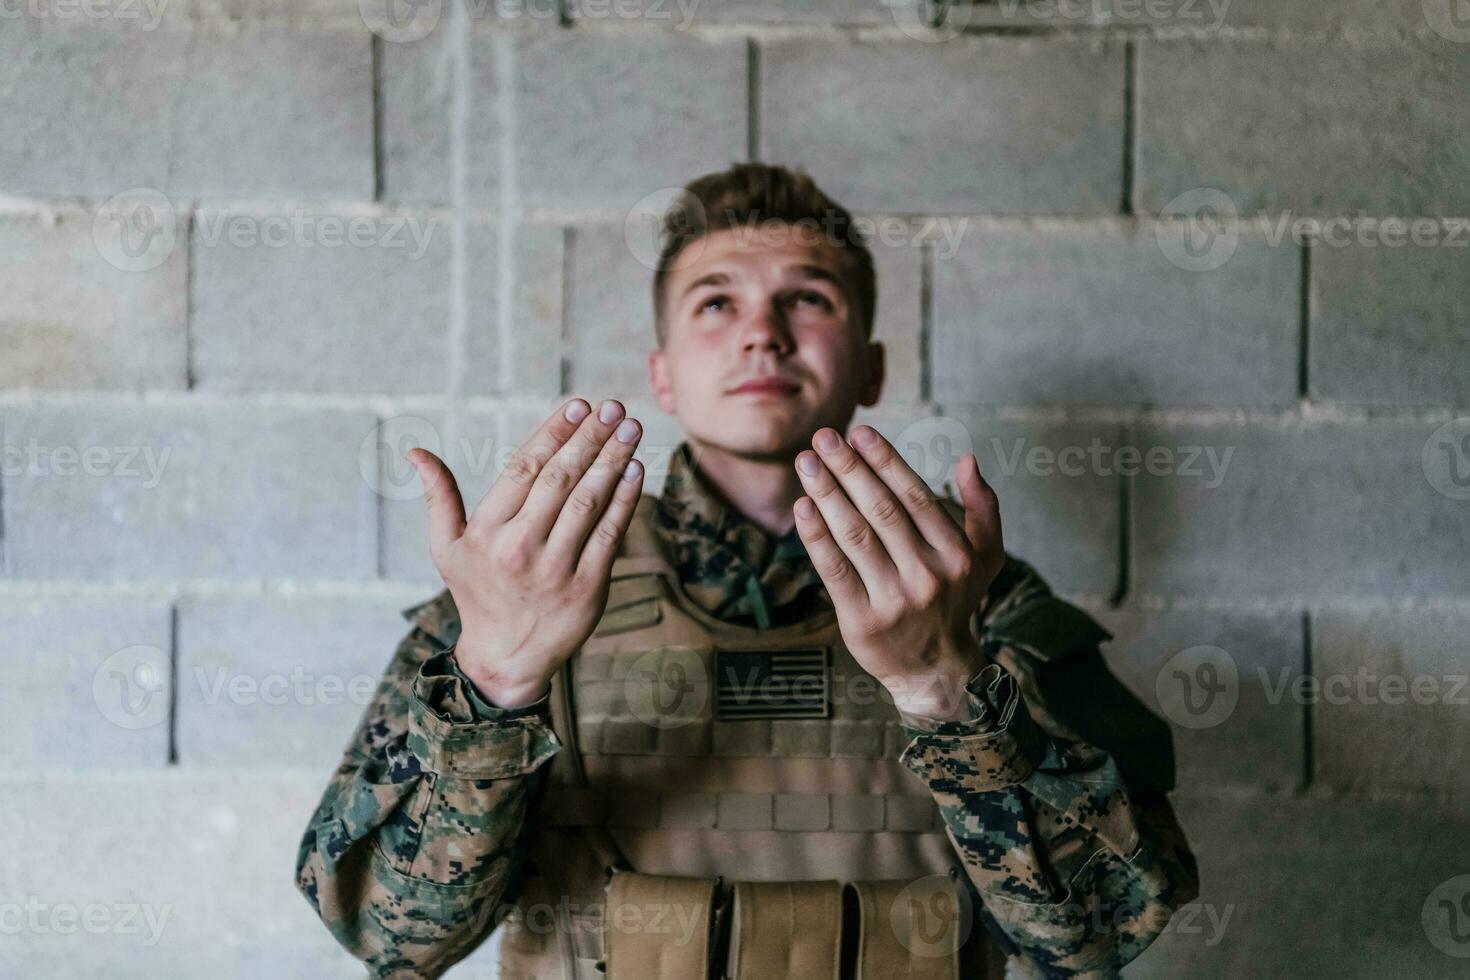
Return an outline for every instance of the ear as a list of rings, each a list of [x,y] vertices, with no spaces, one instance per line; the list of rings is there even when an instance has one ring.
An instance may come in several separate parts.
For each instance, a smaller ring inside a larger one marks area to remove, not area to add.
[[[860,390],[859,404],[865,407],[874,406],[879,400],[885,378],[885,350],[881,342],[869,342],[866,351],[866,363],[867,369],[866,378]]]
[[[660,407],[667,414],[676,415],[676,403],[670,381],[666,352],[661,347],[650,352],[648,356],[648,365],[651,388]]]

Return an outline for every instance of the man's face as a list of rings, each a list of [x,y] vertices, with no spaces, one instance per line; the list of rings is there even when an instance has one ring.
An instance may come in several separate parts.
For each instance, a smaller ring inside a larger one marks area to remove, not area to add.
[[[877,402],[883,379],[882,346],[861,336],[841,252],[828,243],[810,244],[818,232],[778,225],[785,233],[775,237],[762,229],[722,229],[687,245],[665,283],[665,347],[649,354],[651,384],[662,409],[677,416],[692,440],[737,455],[760,459],[789,459],[807,447],[815,430],[828,425],[843,433],[857,406]],[[743,383],[774,379],[784,386],[776,390],[737,390]]]

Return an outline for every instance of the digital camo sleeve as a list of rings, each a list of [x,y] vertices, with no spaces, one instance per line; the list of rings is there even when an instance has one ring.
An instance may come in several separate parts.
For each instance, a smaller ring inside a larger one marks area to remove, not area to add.
[[[547,699],[521,709],[498,709],[481,699],[453,660],[453,652],[417,626],[400,645],[299,843],[296,884],[340,943],[379,977],[436,977],[475,948],[501,919],[498,911],[527,847],[527,815],[546,771],[543,764],[561,747],[550,725]]]

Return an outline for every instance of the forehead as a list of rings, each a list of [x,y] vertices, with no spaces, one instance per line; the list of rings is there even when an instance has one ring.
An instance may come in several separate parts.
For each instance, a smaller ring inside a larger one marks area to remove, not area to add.
[[[735,277],[767,275],[801,277],[799,267],[805,265],[826,269],[840,279],[844,271],[842,254],[837,247],[821,239],[820,232],[812,229],[795,229],[782,223],[752,228],[720,229],[690,243],[680,254],[668,281],[669,290],[675,294],[686,285],[714,271],[725,272]]]

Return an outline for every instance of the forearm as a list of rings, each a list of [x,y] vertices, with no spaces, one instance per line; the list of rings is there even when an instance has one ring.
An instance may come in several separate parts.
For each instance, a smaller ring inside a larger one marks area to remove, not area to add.
[[[1163,795],[1134,799],[1108,753],[1098,747],[1049,735],[1028,714],[1016,681],[997,664],[981,674],[974,720],[932,724],[905,717],[913,740],[902,758],[929,786],[939,805],[958,856],[991,916],[1025,956],[1047,975],[1109,974],[1138,955],[1165,928],[1173,911],[1196,896],[1197,878],[1194,860]]]
[[[474,696],[452,659],[417,631],[404,642],[303,837],[297,862],[297,884],[337,939],[376,976],[435,977],[474,948],[499,920],[497,913],[526,846],[527,813],[545,771],[542,764],[558,749],[543,702],[512,711],[497,710]]]

